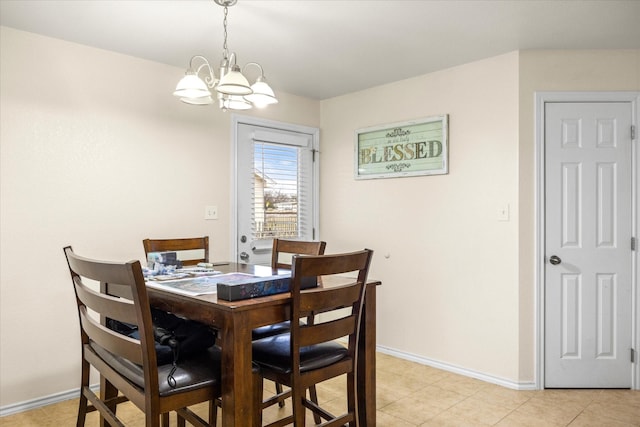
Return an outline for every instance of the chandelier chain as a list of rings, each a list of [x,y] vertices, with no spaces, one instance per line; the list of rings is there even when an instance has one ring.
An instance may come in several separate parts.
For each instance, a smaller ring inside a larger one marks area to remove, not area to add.
[[[227,23],[228,7],[224,5],[224,17],[223,22],[224,34],[223,51],[223,55],[225,59],[228,58],[227,36]]]

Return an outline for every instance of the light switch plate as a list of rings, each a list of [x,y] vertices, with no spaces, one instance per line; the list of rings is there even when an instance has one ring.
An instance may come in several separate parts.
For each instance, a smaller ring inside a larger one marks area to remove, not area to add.
[[[204,219],[207,220],[214,220],[218,219],[218,213],[217,206],[205,206],[205,212]]]

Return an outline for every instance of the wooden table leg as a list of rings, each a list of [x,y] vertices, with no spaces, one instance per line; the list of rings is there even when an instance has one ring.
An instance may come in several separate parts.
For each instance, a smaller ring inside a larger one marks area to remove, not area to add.
[[[359,425],[364,426],[376,426],[376,285],[370,284],[366,288],[363,316],[361,323],[360,338],[358,345],[359,354],[357,371],[358,403],[358,409]]]
[[[237,312],[229,317],[222,332],[222,427],[248,427],[252,425],[252,351],[251,330],[243,312]]]

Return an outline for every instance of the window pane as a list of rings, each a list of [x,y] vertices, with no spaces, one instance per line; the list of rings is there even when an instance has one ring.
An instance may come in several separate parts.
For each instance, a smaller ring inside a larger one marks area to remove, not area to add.
[[[299,170],[300,154],[299,148],[290,146],[255,141],[254,145],[253,198],[253,207],[254,239],[283,238],[296,238],[300,236],[299,207],[300,179],[301,175]]]

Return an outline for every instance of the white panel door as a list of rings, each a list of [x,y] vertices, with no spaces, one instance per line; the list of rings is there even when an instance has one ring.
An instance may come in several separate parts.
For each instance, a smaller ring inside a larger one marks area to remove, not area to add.
[[[632,108],[630,103],[545,103],[545,383],[545,388],[627,388],[631,386],[632,300],[632,157],[631,138]]]

